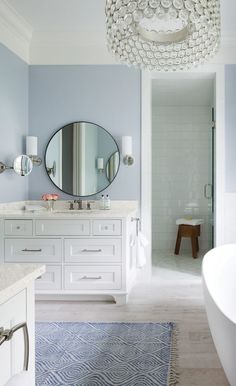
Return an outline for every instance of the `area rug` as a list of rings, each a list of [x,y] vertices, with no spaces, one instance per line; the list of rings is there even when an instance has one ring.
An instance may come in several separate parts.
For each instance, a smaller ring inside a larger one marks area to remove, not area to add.
[[[76,323],[61,322],[57,323],[36,323],[36,386],[166,386],[173,386],[178,384],[178,378],[176,370],[176,326],[172,323]]]

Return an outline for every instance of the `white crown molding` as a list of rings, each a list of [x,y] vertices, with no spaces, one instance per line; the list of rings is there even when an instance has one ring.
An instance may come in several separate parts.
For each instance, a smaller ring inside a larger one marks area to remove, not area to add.
[[[80,29],[70,30],[65,30],[61,29],[55,30],[37,30],[33,31],[31,26],[8,2],[8,0],[0,0],[0,41],[12,51],[26,62],[33,65],[62,64],[114,64],[116,63],[113,57],[108,51],[106,45],[106,40],[105,25],[100,30],[94,31]],[[220,52],[210,62],[223,64],[228,63],[236,63],[236,32],[231,30],[222,32]]]
[[[32,30],[31,26],[27,23],[25,19],[17,13],[15,9],[8,4],[7,0],[0,0],[0,42],[2,43],[21,58],[28,63],[30,63],[30,46],[32,38]]]

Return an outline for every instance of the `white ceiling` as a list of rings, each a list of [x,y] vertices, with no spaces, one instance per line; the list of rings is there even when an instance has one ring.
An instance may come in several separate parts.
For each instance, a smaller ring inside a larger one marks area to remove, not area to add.
[[[92,30],[96,29],[101,31],[105,29],[105,15],[104,11],[105,7],[105,0],[7,0],[7,3],[13,7],[31,26],[33,30],[41,30],[66,29],[64,30],[79,29]],[[236,32],[235,16],[236,16],[236,0],[221,0],[222,26],[223,33],[232,33]]]
[[[7,0],[7,3],[13,7],[31,26],[33,30],[71,30],[105,30],[105,0]]]
[[[114,59],[108,51],[106,46],[105,9],[106,0],[0,0],[0,41],[29,63],[34,64],[108,64],[115,63]],[[214,63],[236,63],[236,25],[235,21],[236,11],[236,0],[221,0],[222,26],[222,34],[223,38],[221,48],[219,53],[214,59]]]

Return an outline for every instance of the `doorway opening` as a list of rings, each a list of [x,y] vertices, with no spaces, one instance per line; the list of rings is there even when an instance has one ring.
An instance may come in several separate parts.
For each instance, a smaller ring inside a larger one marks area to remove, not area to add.
[[[202,74],[191,77],[152,79],[152,206],[152,265],[172,264],[182,270],[188,269],[193,273],[200,274],[201,257],[214,246],[215,240],[214,222],[215,204],[215,117],[215,77],[211,74]],[[174,254],[178,228],[176,224],[177,219],[182,219],[191,225],[193,220],[201,220],[200,230],[198,259],[192,259],[192,252],[191,239],[187,237],[182,238],[179,255]]]

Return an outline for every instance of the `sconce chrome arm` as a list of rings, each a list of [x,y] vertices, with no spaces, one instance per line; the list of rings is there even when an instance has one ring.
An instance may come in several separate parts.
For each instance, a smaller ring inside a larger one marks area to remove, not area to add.
[[[13,166],[8,166],[5,164],[1,162],[0,163],[0,174],[4,172],[4,171],[9,169],[13,169]]]
[[[29,155],[29,157],[31,160],[34,166],[40,166],[42,163],[42,159],[40,157],[32,155]]]

